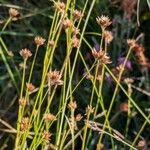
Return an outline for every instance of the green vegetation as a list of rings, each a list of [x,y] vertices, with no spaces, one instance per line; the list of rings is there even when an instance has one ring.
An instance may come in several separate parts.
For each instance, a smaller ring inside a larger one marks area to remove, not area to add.
[[[79,1],[75,0],[58,1],[52,0],[28,0],[16,1],[0,0],[0,149],[31,150],[39,149],[66,150],[70,149],[93,150],[111,149],[114,150],[127,150],[150,149],[150,82],[149,77],[150,59],[149,50],[150,45],[149,41],[150,11],[150,4],[149,0],[142,1],[138,0],[83,0]]]

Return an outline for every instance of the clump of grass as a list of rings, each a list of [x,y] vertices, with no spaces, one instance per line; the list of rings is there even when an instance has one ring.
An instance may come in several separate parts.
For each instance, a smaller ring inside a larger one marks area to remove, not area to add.
[[[98,35],[95,31],[88,32],[88,27],[89,21],[95,6],[96,0],[90,1],[86,0],[81,10],[76,8],[78,3],[75,1],[67,0],[67,3],[52,1],[52,10],[53,8],[52,20],[47,37],[37,35],[29,42],[32,46],[32,51],[28,48],[23,48],[19,51],[20,57],[23,61],[22,70],[17,67],[16,58],[8,49],[2,35],[0,35],[0,54],[10,78],[10,81],[17,91],[16,105],[17,113],[14,128],[1,118],[0,123],[9,129],[1,129],[2,132],[12,135],[13,139],[11,148],[18,149],[83,149],[133,149],[144,148],[148,147],[146,139],[141,135],[144,130],[150,123],[149,115],[141,107],[139,103],[136,99],[135,93],[132,86],[135,84],[134,78],[129,76],[129,60],[132,56],[137,59],[137,64],[141,67],[141,71],[148,81],[148,72],[149,62],[144,53],[144,46],[140,44],[139,37],[130,39],[125,39],[124,48],[128,48],[125,52],[121,63],[116,63],[112,61],[111,54],[112,44],[115,40],[115,32],[110,30],[114,21],[107,16],[102,14],[98,17],[95,17],[95,23],[99,31]],[[21,12],[14,8],[9,8],[9,18],[5,21],[1,31],[3,31],[14,21],[21,19]],[[134,119],[139,116],[143,119],[138,127],[139,131],[130,129]],[[123,4],[125,13],[129,13],[127,19],[131,19],[133,12],[128,12],[126,6],[127,1],[124,1]],[[85,36],[89,34],[91,37],[99,35],[94,38],[98,47],[91,45],[92,38],[89,39]],[[125,121],[125,125],[122,125],[119,116],[124,116]],[[40,58],[42,63],[39,72],[37,65]],[[3,145],[8,144],[11,136],[6,140],[4,140]],[[149,90],[149,83],[146,83],[146,90]],[[40,55],[43,48],[44,58]],[[55,65],[59,59],[60,65]],[[64,51],[61,53],[59,48]],[[89,50],[86,55],[86,49]],[[60,57],[59,53],[63,54]],[[136,57],[133,56],[135,52]]]

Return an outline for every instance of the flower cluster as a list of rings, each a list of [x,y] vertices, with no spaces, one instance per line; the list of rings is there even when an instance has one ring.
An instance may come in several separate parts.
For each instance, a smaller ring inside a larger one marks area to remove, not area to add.
[[[100,49],[98,52],[94,47],[92,53],[92,54],[94,57],[95,58],[99,60],[103,63],[106,64],[110,64],[111,63],[109,55],[108,57],[104,50]]]
[[[49,40],[48,43],[49,47],[53,47],[55,43],[54,40]]]
[[[75,121],[77,121],[77,122],[81,120],[83,117],[80,113],[75,116]]]
[[[105,28],[111,25],[112,21],[110,20],[108,16],[106,16],[102,15],[101,17],[97,17],[96,20],[98,24],[99,25],[103,28]]]
[[[47,74],[47,79],[49,84],[50,82],[50,85],[62,85],[63,83],[63,81],[61,79],[61,75],[59,71],[53,70],[55,71],[49,71]]]
[[[34,40],[36,45],[39,46],[44,44],[45,40],[46,39],[41,38],[43,37],[37,36],[36,36]]]
[[[26,48],[24,50],[23,48],[20,52],[20,55],[24,58],[22,59],[27,59],[32,56],[32,54],[30,50]]]
[[[143,70],[144,70],[148,67],[150,67],[150,60],[149,62],[148,57],[147,59],[144,53],[144,49],[145,50],[143,46],[143,45],[136,43],[136,45],[134,47],[135,54],[137,58],[138,64],[140,64],[141,65]]]
[[[44,131],[42,135],[43,140],[48,143],[50,140],[50,138],[52,135],[50,132],[46,131]]]
[[[136,44],[136,40],[134,39],[127,39],[127,45],[128,43],[129,47],[134,48]]]
[[[77,104],[76,101],[70,101],[68,105],[69,108],[75,110],[77,108]]]
[[[21,126],[21,131],[24,131],[28,129],[29,125],[29,118],[28,117],[24,117],[23,119],[22,117],[20,128]]]
[[[113,36],[111,31],[104,30],[103,35],[104,33],[105,42],[109,44],[113,39]]]
[[[128,103],[124,102],[120,104],[120,111],[126,113],[128,112],[129,108]]]
[[[122,8],[125,13],[127,18],[130,19],[131,19],[132,15],[134,14],[136,10],[135,9],[136,3],[137,5],[137,0],[123,0],[122,3]]]
[[[23,107],[25,107],[27,103],[27,100],[23,97],[19,99],[19,105]]]
[[[44,120],[47,122],[51,122],[56,120],[56,116],[54,116],[54,115],[50,113],[46,113],[45,115],[44,113]]]
[[[10,18],[11,16],[13,18],[18,16],[19,14],[18,10],[14,9],[15,8],[10,8],[9,11]]]
[[[72,47],[78,47],[79,45],[79,38],[78,40],[77,36],[74,35],[72,38]]]
[[[61,2],[55,2],[54,4],[54,8],[58,10],[60,12],[64,12],[65,11],[65,7],[66,7],[65,3]]]
[[[64,19],[63,25],[64,29],[70,28],[73,27],[73,24],[71,20],[70,19],[66,19],[65,21]]]
[[[30,92],[32,92],[35,88],[35,86],[31,83],[26,83],[27,90]]]
[[[93,107],[88,105],[86,109],[86,113],[87,115],[90,114],[94,113],[95,108],[91,108]]]
[[[80,11],[76,9],[76,10],[73,11],[73,14],[74,20],[78,20],[83,17],[83,13]]]

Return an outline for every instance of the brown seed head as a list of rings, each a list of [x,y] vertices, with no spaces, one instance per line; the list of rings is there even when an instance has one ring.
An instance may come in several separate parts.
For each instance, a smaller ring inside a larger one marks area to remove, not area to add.
[[[144,48],[142,44],[140,44],[136,43],[134,47],[134,51],[137,53],[140,52],[144,52],[145,49]]]
[[[76,49],[79,45],[79,39],[75,36],[73,36],[72,41],[72,47],[76,47]]]
[[[47,142],[51,141],[50,140],[50,138],[52,135],[50,132],[46,131],[44,131],[42,135],[42,138]]]
[[[46,39],[41,38],[43,37],[37,36],[36,36],[34,40],[35,44],[39,46],[44,44],[45,40]]]
[[[127,43],[129,46],[130,47],[134,48],[136,45],[136,40],[134,39],[127,39]]]
[[[44,114],[44,120],[47,122],[51,122],[56,120],[56,116],[52,115],[54,114],[48,113],[46,114]]]
[[[69,108],[75,110],[77,108],[77,104],[76,101],[70,101],[68,105]]]
[[[94,58],[99,59],[100,59],[105,55],[105,51],[102,49],[98,50],[98,51],[94,48],[93,47],[92,54],[94,57]]]
[[[27,103],[27,101],[23,96],[20,100],[19,98],[19,105],[23,107],[25,107]]]
[[[106,53],[102,58],[101,61],[103,64],[110,64],[111,63],[109,55],[108,57]]]
[[[112,32],[104,30],[104,34],[103,32],[106,43],[110,44],[109,43],[113,40],[113,37]]]
[[[65,10],[65,6],[66,8],[65,3],[61,2],[55,2],[54,4],[54,8],[61,12],[64,12]]]
[[[81,120],[83,117],[80,113],[76,115],[75,119],[77,122]]]
[[[47,75],[48,82],[52,85],[62,85],[63,83],[63,81],[61,79],[61,75],[59,71],[53,70],[55,71],[49,71]]]
[[[140,148],[142,148],[146,146],[146,141],[145,140],[141,140],[139,141],[137,146]]]
[[[95,58],[99,60],[103,63],[106,64],[110,64],[111,63],[109,55],[108,57],[107,54],[105,53],[106,52],[101,49],[98,51],[94,48],[92,52],[92,54]]]
[[[73,25],[72,21],[68,19],[66,19],[65,21],[64,19],[63,25],[64,29],[66,29],[72,27]]]
[[[75,34],[75,36],[79,34],[80,31],[81,30],[75,27],[73,27],[73,32],[72,30],[73,34],[74,36]]]
[[[31,83],[26,83],[27,90],[30,92],[32,92],[35,88],[35,86]]]
[[[120,111],[123,112],[127,113],[129,109],[128,104],[129,103],[124,102],[120,104]]]
[[[24,58],[22,59],[27,59],[32,56],[32,54],[30,50],[26,48],[24,50],[23,48],[20,52],[20,55]]]
[[[75,20],[78,20],[83,17],[83,16],[82,12],[76,9],[76,10],[73,11],[73,16]]]
[[[53,40],[49,40],[48,43],[49,46],[52,47],[54,46],[55,42]]]
[[[24,117],[23,119],[22,117],[21,124],[21,130],[24,131],[28,129],[29,125],[29,118],[28,117]]]
[[[124,81],[127,85],[131,84],[135,81],[133,79],[129,78],[125,78]]]
[[[98,24],[99,25],[104,28],[108,27],[112,22],[110,20],[108,16],[106,16],[102,15],[101,17],[97,17],[96,20]]]
[[[71,118],[73,117],[69,118],[71,128],[75,130],[78,130],[77,123],[75,120],[75,118]]]
[[[95,108],[91,108],[93,107],[88,105],[86,109],[86,113],[87,115],[90,114],[94,113]]]
[[[132,15],[135,14],[135,9],[137,2],[137,0],[123,0],[122,3],[122,7],[125,13],[127,18],[130,19],[131,19]]]
[[[10,8],[9,11],[10,18],[11,16],[13,18],[18,16],[19,14],[18,10],[14,9],[15,8]]]
[[[124,68],[123,64],[121,64],[116,67],[116,71],[119,73],[124,70]]]

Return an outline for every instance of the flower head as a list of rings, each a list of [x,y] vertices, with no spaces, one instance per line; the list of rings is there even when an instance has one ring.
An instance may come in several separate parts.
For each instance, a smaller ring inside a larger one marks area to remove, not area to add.
[[[130,20],[133,14],[135,14],[135,7],[137,3],[137,0],[131,0],[133,1],[129,0],[123,0],[122,3],[122,7],[125,13],[127,18]]]
[[[136,40],[134,39],[127,39],[127,45],[128,43],[129,47],[134,48],[136,45]]]
[[[52,47],[54,46],[55,42],[53,40],[49,40],[48,43],[49,46]]]
[[[109,55],[108,57],[107,54],[105,53],[106,52],[101,49],[98,51],[94,48],[92,52],[92,54],[95,58],[99,60],[103,63],[106,64],[110,64],[111,63]]]
[[[73,27],[73,31],[72,31],[74,36],[78,35],[80,31],[81,30],[75,27]]]
[[[32,56],[32,54],[30,50],[26,48],[24,50],[23,48],[20,52],[20,55],[25,59],[27,59]]]
[[[131,84],[135,81],[131,78],[125,78],[124,81],[127,85]]]
[[[123,112],[127,113],[129,109],[128,103],[124,102],[120,104],[120,111]]]
[[[73,11],[73,16],[75,20],[78,20],[83,17],[83,16],[82,12],[76,9],[76,10]]]
[[[81,120],[83,117],[80,113],[76,115],[75,119],[77,122]]]
[[[75,36],[73,36],[72,41],[72,47],[78,47],[79,45],[79,39]]]
[[[50,138],[52,135],[50,132],[46,131],[44,131],[42,135],[42,138],[48,143],[50,139]]]
[[[77,104],[76,101],[70,101],[68,105],[69,108],[75,110],[77,108]]]
[[[144,148],[146,146],[146,142],[143,138],[143,140],[140,140],[137,145],[139,149],[140,148]]]
[[[112,22],[112,20],[111,22],[108,16],[106,16],[102,15],[101,17],[97,17],[96,20],[98,24],[99,25],[104,28],[108,27]]]
[[[47,122],[51,122],[56,120],[56,116],[52,115],[54,114],[48,113],[46,114],[44,114],[44,120]]]
[[[90,114],[94,113],[95,108],[91,108],[93,107],[88,105],[86,109],[86,113],[87,115]]]
[[[23,107],[25,107],[27,103],[27,100],[23,97],[19,99],[19,105]]]
[[[105,30],[104,29],[104,34],[103,32],[106,43],[110,44],[109,43],[113,40],[113,37],[112,32]]]
[[[29,125],[29,118],[27,117],[23,117],[21,121],[21,130],[24,131],[28,129]]]
[[[55,2],[54,4],[54,8],[61,12],[64,12],[66,5],[65,7],[65,3],[61,2]]]
[[[41,38],[43,37],[37,36],[36,36],[34,40],[35,44],[39,46],[44,44],[45,40],[46,39]]]
[[[64,19],[63,25],[64,29],[66,29],[72,27],[73,25],[72,21],[68,19],[66,19],[65,21]]]
[[[55,71],[49,71],[47,75],[48,82],[53,85],[62,85],[63,83],[63,81],[61,79],[61,75],[59,71],[53,70]]]
[[[35,88],[35,86],[31,83],[26,83],[27,90],[30,92],[32,92]]]
[[[17,17],[19,14],[18,10],[14,9],[15,8],[10,8],[9,11],[9,15],[12,17]]]

